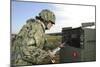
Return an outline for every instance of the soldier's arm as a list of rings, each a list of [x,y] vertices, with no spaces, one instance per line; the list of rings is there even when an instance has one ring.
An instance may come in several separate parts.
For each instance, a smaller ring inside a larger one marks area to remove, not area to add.
[[[35,36],[34,38],[35,32],[36,34],[36,29],[35,28],[31,28],[33,29],[29,31],[28,38],[24,38],[23,45],[21,48],[21,53],[22,51],[21,55],[22,53],[22,59],[28,62],[35,64],[43,64],[44,63],[44,59],[47,58],[49,58],[49,56],[47,52],[41,49],[36,46],[36,41],[37,41]],[[25,34],[26,34],[26,33],[25,32]]]
[[[42,64],[44,59],[47,57],[48,57],[48,53],[43,50],[40,49],[34,46],[27,46],[29,45],[25,46],[22,48],[22,53],[23,51],[22,55],[23,53],[22,57],[23,55],[23,60],[24,60],[31,63],[36,64],[40,64],[41,63]]]

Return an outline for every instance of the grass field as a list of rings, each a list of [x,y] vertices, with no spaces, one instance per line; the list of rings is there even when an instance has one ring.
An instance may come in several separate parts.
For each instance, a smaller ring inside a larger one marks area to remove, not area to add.
[[[58,47],[62,40],[62,36],[58,35],[60,36],[56,35],[58,36],[54,35],[46,35],[47,41],[49,45],[47,45],[51,47],[51,49],[57,48],[55,47]]]

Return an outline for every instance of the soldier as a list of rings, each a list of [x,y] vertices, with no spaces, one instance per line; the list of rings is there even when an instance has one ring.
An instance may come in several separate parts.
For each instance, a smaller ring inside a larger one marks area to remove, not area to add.
[[[42,64],[46,64],[51,63],[51,56],[46,49],[45,45],[47,44],[45,36],[45,30],[47,30],[51,28],[54,23],[55,25],[55,17],[54,13],[49,10],[46,9],[42,10],[39,14],[39,16],[36,16],[36,19],[31,19],[27,20],[27,22],[22,28],[16,37],[13,43],[11,44],[13,44],[11,48],[11,64],[15,66],[22,65],[27,65]]]

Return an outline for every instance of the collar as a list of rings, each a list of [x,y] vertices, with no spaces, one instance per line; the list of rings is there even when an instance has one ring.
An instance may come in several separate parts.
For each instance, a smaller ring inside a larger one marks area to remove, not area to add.
[[[44,30],[45,32],[46,25],[45,27],[44,23],[39,20],[36,21],[39,23],[40,23]]]

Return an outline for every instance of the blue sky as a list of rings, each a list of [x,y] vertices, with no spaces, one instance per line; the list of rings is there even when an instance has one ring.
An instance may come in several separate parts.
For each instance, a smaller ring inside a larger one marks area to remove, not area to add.
[[[23,25],[24,23],[25,25],[26,20],[31,18],[35,18],[33,17],[38,16],[38,13],[43,9],[47,9],[54,10],[55,8],[50,4],[49,4],[44,3],[46,4],[42,3],[26,2],[19,2],[13,1],[12,4],[12,33],[17,33],[19,30]]]
[[[25,1],[21,2],[13,1],[12,4],[12,21],[11,19],[12,25],[12,33],[18,33],[22,27],[26,22],[27,19],[34,18],[36,16],[38,16],[38,13],[41,12],[42,9],[47,9],[51,10],[55,13],[56,17],[56,23],[51,29],[46,31],[46,33],[50,33],[61,32],[62,28],[65,27],[77,27],[81,26],[81,23],[91,22],[95,22],[95,7],[91,6],[87,6],[73,5],[56,4],[44,3],[28,2],[23,2]]]

